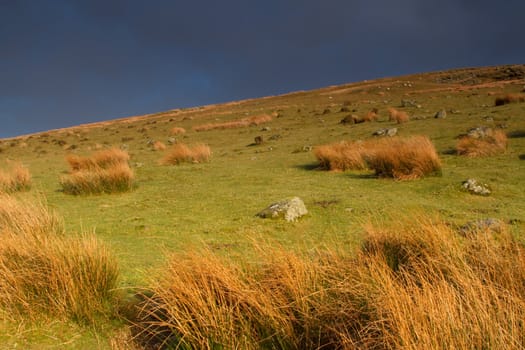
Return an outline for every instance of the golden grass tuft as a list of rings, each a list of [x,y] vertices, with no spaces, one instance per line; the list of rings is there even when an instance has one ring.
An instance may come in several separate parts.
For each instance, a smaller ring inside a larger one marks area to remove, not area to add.
[[[16,163],[7,171],[0,170],[0,192],[9,193],[22,191],[26,191],[30,190],[32,182],[30,173],[28,169],[20,163]]]
[[[191,147],[185,144],[179,143],[173,145],[166,155],[161,159],[160,163],[164,165],[177,165],[183,163],[199,163],[208,162],[211,156],[211,151],[210,147],[204,144],[197,144]]]
[[[413,136],[405,138],[386,138],[370,141],[367,148],[366,160],[368,168],[374,170],[377,176],[384,177],[390,177],[399,180],[409,180],[421,178],[428,175],[433,175],[440,174],[441,170],[441,162],[433,144],[427,136]]]
[[[184,134],[186,133],[186,130],[184,128],[180,127],[173,127],[170,131],[170,135],[174,136]]]
[[[378,114],[378,110],[374,108],[368,112],[367,113],[363,118],[364,121],[367,122],[377,121],[378,117],[377,112]]]
[[[479,157],[492,156],[504,153],[507,148],[508,140],[506,134],[500,130],[492,130],[484,137],[479,138],[468,136],[464,136],[459,139],[456,146],[457,154],[470,157]]]
[[[252,263],[247,261],[234,263],[209,252],[190,252],[174,256],[160,277],[152,282],[151,290],[143,294],[134,323],[135,334],[145,346],[206,349],[219,348],[260,349],[265,348],[318,349],[330,348],[341,349],[367,348],[390,349],[452,348],[459,349],[520,347],[525,341],[525,248],[505,230],[499,233],[481,232],[465,237],[443,222],[412,216],[408,222],[392,229],[385,229],[370,225],[366,226],[367,236],[357,257],[333,245],[305,255],[285,251],[276,245],[260,247]]]
[[[495,98],[495,106],[501,106],[506,104],[515,103],[520,103],[525,102],[525,95],[523,94],[509,94]]]
[[[155,141],[153,144],[153,149],[156,151],[162,151],[166,149],[166,145],[163,142],[159,141]]]
[[[60,182],[64,192],[70,194],[78,195],[83,194],[93,194],[123,192],[128,191],[133,188],[134,180],[134,174],[128,163],[129,159],[129,154],[122,150],[114,148],[112,149],[99,151],[95,153],[90,157],[82,157],[74,155],[68,155],[66,159],[70,166],[71,170],[70,174],[61,178]]]
[[[389,121],[395,121],[399,124],[403,123],[408,122],[410,118],[406,112],[397,110],[397,109],[391,107],[389,108],[388,109],[389,117]]]
[[[11,318],[36,320],[48,316],[70,319],[81,323],[88,322],[93,323],[99,316],[112,312],[109,306],[113,299],[113,292],[117,282],[118,270],[116,263],[107,250],[94,236],[68,237],[64,235],[61,220],[42,205],[18,201],[5,195],[0,203],[0,209],[2,225],[0,248],[0,310]]]
[[[378,177],[390,177],[400,180],[408,180],[420,178],[428,175],[439,174],[441,169],[441,162],[431,141],[426,136],[415,136],[407,138],[390,138],[369,140],[360,142],[343,142],[319,146],[314,149],[314,153],[322,169],[339,171],[373,169]]]
[[[313,151],[315,156],[319,162],[319,167],[322,169],[334,171],[359,170],[366,169],[366,163],[363,156],[364,150],[364,146],[362,142],[348,142],[345,141],[326,145],[316,146]]]
[[[261,124],[269,122],[273,119],[272,116],[264,114],[265,115],[258,115],[226,122],[216,123],[209,123],[200,125],[193,127],[193,130],[198,131],[196,132],[204,131],[220,129],[227,129],[240,128],[252,126],[256,126]]]

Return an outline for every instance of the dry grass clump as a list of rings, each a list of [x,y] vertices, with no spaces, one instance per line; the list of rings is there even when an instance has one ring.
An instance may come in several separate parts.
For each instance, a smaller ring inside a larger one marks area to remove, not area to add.
[[[0,205],[1,220],[0,261],[0,311],[11,318],[39,319],[43,316],[52,316],[70,319],[81,322],[92,322],[101,315],[110,312],[108,305],[112,300],[118,274],[116,263],[105,248],[94,236],[65,237],[60,219],[46,209],[43,205],[17,201],[11,197],[3,196]]]
[[[120,164],[127,164],[130,158],[128,153],[126,151],[116,148],[110,148],[112,149],[103,150],[96,152],[91,156],[88,157],[84,157],[72,154],[67,155],[66,159],[72,171],[92,170],[107,169]]]
[[[166,145],[163,142],[159,141],[155,141],[153,144],[153,149],[156,151],[162,151],[166,149]]]
[[[288,252],[276,246],[263,247],[252,263],[232,263],[208,251],[174,256],[160,278],[154,282],[151,291],[142,295],[143,301],[137,308],[134,331],[143,344],[158,348],[162,347],[212,349],[216,348],[239,349],[283,348],[290,349],[344,349],[367,348],[390,349],[452,348],[456,349],[520,347],[525,341],[525,248],[506,231],[498,233],[478,232],[468,237],[462,236],[448,225],[422,218],[418,224],[387,230],[371,226],[367,228],[367,237],[360,252],[354,257],[338,248],[328,248],[306,255]]]
[[[193,130],[200,132],[201,131],[205,131],[217,129],[226,129],[239,128],[251,126],[256,126],[265,123],[270,122],[273,118],[269,115],[256,115],[258,116],[253,116],[245,118],[235,120],[227,122],[217,123],[210,123],[197,126],[193,127]]]
[[[170,135],[174,136],[187,133],[186,132],[186,130],[184,128],[180,127],[173,127],[170,131]]]
[[[364,121],[367,122],[377,121],[378,117],[378,110],[375,108],[374,108],[368,112],[367,113],[363,118]]]
[[[122,150],[114,148],[113,149],[105,150],[94,153],[91,157],[82,157],[74,155],[70,155],[66,157],[71,169],[70,175],[61,178],[60,183],[65,193],[77,195],[82,194],[93,194],[123,192],[128,191],[133,188],[134,178],[133,172],[129,165],[129,154]]]
[[[518,103],[525,102],[525,95],[523,94],[506,94],[508,95],[497,97],[495,100],[495,106],[499,106],[512,103]]]
[[[492,156],[504,153],[506,150],[508,141],[507,136],[502,130],[490,130],[482,137],[463,136],[459,139],[456,146],[457,154],[469,157],[477,157]]]
[[[320,164],[320,168],[337,171],[371,169],[380,177],[390,177],[400,180],[407,180],[420,178],[428,175],[439,174],[441,167],[440,159],[431,141],[426,136],[414,136],[407,138],[399,138],[377,139],[360,142],[343,142],[319,146],[314,149],[314,153]]]
[[[173,145],[166,155],[163,158],[160,163],[164,165],[177,165],[183,163],[199,163],[208,162],[211,156],[211,151],[210,147],[204,144],[197,144],[191,147],[182,143],[178,143]]]
[[[319,162],[319,167],[322,169],[334,171],[359,170],[366,169],[366,163],[363,154],[364,154],[366,145],[362,142],[350,142],[345,141],[326,145],[316,146],[313,151],[315,156]]]
[[[26,191],[30,190],[32,181],[31,180],[31,175],[28,169],[19,163],[12,166],[8,171],[4,171],[0,170],[0,192],[9,193],[22,191]]]
[[[390,107],[392,108],[388,108],[389,117],[389,121],[395,121],[399,124],[403,123],[408,122],[410,118],[409,117],[407,113],[403,111],[398,111],[397,109]]]
[[[417,179],[429,175],[441,174],[441,162],[433,144],[427,136],[414,136],[406,138],[395,138],[381,139],[370,141],[367,150],[366,160],[368,168],[374,170],[377,176],[384,177],[389,177],[400,180],[406,180]]]

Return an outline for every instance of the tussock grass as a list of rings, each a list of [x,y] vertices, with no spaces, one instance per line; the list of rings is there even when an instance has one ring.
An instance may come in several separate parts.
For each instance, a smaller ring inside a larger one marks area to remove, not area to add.
[[[3,195],[0,207],[2,226],[0,245],[0,311],[14,319],[22,318],[35,320],[48,316],[71,319],[80,322],[92,322],[101,315],[111,312],[109,307],[118,276],[118,269],[114,260],[106,249],[94,236],[68,237],[64,235],[60,220],[42,205],[19,201]]]
[[[366,161],[369,168],[375,171],[376,175],[383,177],[389,177],[401,180],[406,180],[417,179],[429,175],[433,175],[440,174],[441,168],[441,162],[433,144],[427,136],[413,136],[406,138],[396,138],[380,139],[372,141],[367,150]]]
[[[389,121],[395,121],[399,124],[404,123],[409,121],[409,116],[406,112],[397,110],[397,109],[390,107],[392,108],[388,108],[389,117]]]
[[[162,151],[166,149],[166,145],[163,142],[159,141],[155,141],[153,144],[153,149],[156,151]]]
[[[0,170],[0,192],[9,193],[22,191],[26,191],[30,190],[32,182],[31,175],[28,169],[21,164],[16,162],[10,169],[6,171]]]
[[[371,169],[380,177],[389,177],[401,180],[417,179],[429,175],[438,174],[441,169],[441,162],[431,141],[426,136],[416,136],[407,138],[399,138],[377,139],[358,142],[343,142],[319,146],[314,149],[314,153],[320,164],[320,168],[337,171]]]
[[[256,126],[265,123],[270,122],[273,118],[269,115],[256,115],[258,116],[253,116],[236,120],[226,122],[218,123],[209,123],[200,125],[193,127],[193,130],[198,131],[196,132],[204,131],[220,129],[227,129],[240,128],[252,126]]]
[[[124,192],[133,188],[134,180],[134,174],[128,163],[129,159],[128,153],[119,149],[113,148],[114,149],[104,150],[95,153],[90,157],[81,157],[74,155],[68,155],[66,159],[70,166],[71,170],[70,174],[61,178],[60,182],[64,192],[72,195]]]
[[[186,130],[184,128],[180,127],[173,127],[170,131],[170,135],[174,136],[184,134],[186,133]]]
[[[525,248],[504,230],[500,233],[478,232],[465,238],[443,222],[418,217],[415,225],[405,224],[390,230],[370,225],[366,227],[367,236],[359,253],[354,257],[338,248],[327,248],[305,255],[288,252],[277,246],[262,247],[255,263],[232,263],[208,251],[174,256],[160,278],[154,282],[151,292],[144,294],[135,322],[136,334],[143,344],[202,349],[225,348],[259,349],[265,348],[314,349],[343,349],[366,348],[394,349],[451,348],[459,349],[520,347],[525,341],[525,326],[522,321],[525,314]]]
[[[193,146],[189,146],[181,143],[176,143],[178,144],[173,145],[166,155],[161,159],[160,163],[164,165],[177,165],[183,163],[201,163],[209,161],[211,155],[211,151],[210,147],[204,144],[197,144]]]
[[[468,136],[464,136],[459,139],[456,146],[457,154],[469,157],[476,157],[493,156],[506,152],[508,141],[507,136],[502,130],[493,130],[484,137],[480,138]]]
[[[95,152],[92,156],[84,157],[72,154],[67,155],[66,159],[72,171],[90,170],[107,169],[111,168],[111,167],[123,164],[127,164],[130,158],[127,152],[117,148],[110,148],[112,149],[103,150]]]
[[[507,104],[514,103],[518,103],[525,102],[525,94],[509,94],[495,98],[495,106],[501,106]]]
[[[314,147],[313,153],[319,162],[319,167],[322,169],[335,171],[356,170],[361,170],[366,169],[366,163],[363,154],[364,154],[366,145],[361,142],[350,142],[345,141],[341,142]]]

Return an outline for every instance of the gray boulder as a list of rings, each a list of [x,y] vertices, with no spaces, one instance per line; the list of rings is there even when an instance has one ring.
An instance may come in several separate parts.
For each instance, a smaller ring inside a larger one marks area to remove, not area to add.
[[[475,195],[488,196],[492,193],[488,185],[479,183],[477,180],[471,178],[463,182],[462,187],[470,193]]]
[[[398,128],[383,128],[385,129],[380,129],[375,131],[373,134],[373,136],[389,136],[391,137],[396,135],[398,130],[396,129]]]
[[[435,114],[434,118],[438,119],[442,119],[446,118],[447,114],[446,110],[443,109],[439,111]]]
[[[486,127],[482,126],[480,127],[472,128],[467,131],[467,136],[471,137],[472,138],[481,139],[492,136],[493,134],[493,129]]]
[[[306,215],[308,212],[305,206],[303,201],[297,197],[292,197],[294,198],[285,199],[278,202],[272,204],[260,212],[255,215],[262,218],[284,218],[286,221],[291,222],[295,221],[302,216]]]

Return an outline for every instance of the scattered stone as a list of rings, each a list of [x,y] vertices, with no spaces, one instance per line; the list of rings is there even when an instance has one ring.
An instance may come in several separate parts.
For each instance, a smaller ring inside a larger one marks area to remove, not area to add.
[[[438,119],[442,119],[446,118],[447,114],[446,110],[443,109],[439,111],[435,114],[434,118]]]
[[[263,131],[271,131],[271,128],[267,126],[265,127],[264,127],[260,130]]]
[[[492,232],[497,233],[501,233],[504,227],[504,223],[500,220],[495,218],[487,218],[468,222],[459,228],[459,232],[463,235],[476,234],[474,233],[484,232],[488,233]]]
[[[176,143],[177,143],[177,142],[176,138],[172,137],[170,137],[170,139],[169,137],[167,141],[168,143],[168,144],[172,145]]]
[[[291,222],[295,221],[300,217],[308,213],[303,201],[297,197],[292,198],[283,200],[272,204],[257,214],[255,215],[262,218],[284,218],[287,222]]]
[[[256,136],[254,139],[255,146],[256,145],[261,145],[263,142],[263,137],[261,136]]]
[[[276,134],[271,136],[270,135],[269,140],[271,140],[273,141],[281,139],[282,136],[280,134]]]
[[[413,100],[403,100],[405,99],[401,100],[401,107],[416,107],[419,105]]]
[[[374,136],[387,136],[391,137],[396,135],[398,130],[397,128],[383,128],[385,129],[380,129],[374,132],[373,135]]]
[[[350,108],[346,107],[348,106],[343,106],[340,110],[340,112],[350,112]]]
[[[488,196],[491,194],[491,190],[489,189],[488,185],[479,183],[477,180],[471,178],[463,182],[462,187],[470,193],[476,195],[484,196]]]
[[[493,132],[492,128],[482,126],[480,127],[472,128],[467,131],[467,136],[478,139],[486,138],[487,137],[492,136]]]

